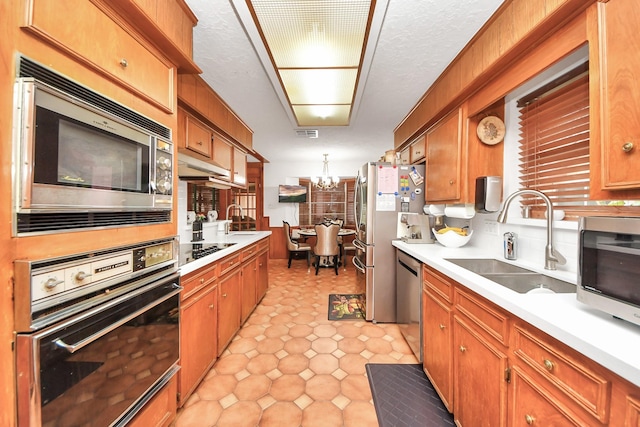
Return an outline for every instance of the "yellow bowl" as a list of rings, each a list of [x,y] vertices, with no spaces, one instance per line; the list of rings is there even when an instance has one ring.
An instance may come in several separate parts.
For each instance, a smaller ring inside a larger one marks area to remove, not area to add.
[[[473,232],[471,229],[465,237],[461,235],[452,230],[450,230],[444,233],[440,234],[433,228],[434,235],[439,243],[446,247],[454,248],[463,246],[467,244],[471,238]]]

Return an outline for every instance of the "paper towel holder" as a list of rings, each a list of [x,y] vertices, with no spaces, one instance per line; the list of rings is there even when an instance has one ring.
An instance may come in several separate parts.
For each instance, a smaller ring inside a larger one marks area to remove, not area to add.
[[[477,178],[476,177],[475,211],[482,213],[490,213],[499,211],[500,209],[502,194],[502,177],[498,176],[482,176]]]

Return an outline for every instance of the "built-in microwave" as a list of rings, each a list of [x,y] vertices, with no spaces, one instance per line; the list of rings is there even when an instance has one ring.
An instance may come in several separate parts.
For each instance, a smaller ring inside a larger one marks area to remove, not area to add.
[[[577,299],[588,305],[627,321],[640,325],[640,247],[640,217],[582,217],[579,223],[579,254]]]
[[[57,232],[64,230],[169,222],[172,205],[173,149],[170,130],[138,113],[25,58],[21,58],[19,77],[16,81],[14,94],[15,118],[13,149],[14,170],[13,201],[15,220],[14,234]]]

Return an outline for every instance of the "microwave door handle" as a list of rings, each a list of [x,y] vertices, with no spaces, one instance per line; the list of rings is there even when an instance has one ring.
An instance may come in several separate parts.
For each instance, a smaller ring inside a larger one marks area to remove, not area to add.
[[[154,306],[159,304],[180,293],[183,288],[177,285],[173,291],[156,300],[126,317],[112,324],[96,333],[81,340],[74,344],[67,344],[60,338],[55,340],[54,344],[59,347],[64,349],[72,354],[95,341],[145,312]]]

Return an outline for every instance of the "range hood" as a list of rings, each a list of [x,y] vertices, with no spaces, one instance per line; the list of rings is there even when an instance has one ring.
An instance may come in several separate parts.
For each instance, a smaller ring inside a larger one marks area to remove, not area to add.
[[[228,189],[232,187],[240,187],[239,185],[229,182],[230,176],[230,171],[223,168],[178,152],[178,177],[182,180],[221,189]]]

